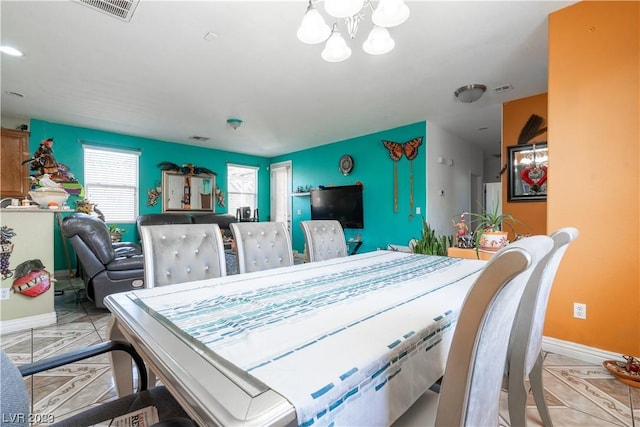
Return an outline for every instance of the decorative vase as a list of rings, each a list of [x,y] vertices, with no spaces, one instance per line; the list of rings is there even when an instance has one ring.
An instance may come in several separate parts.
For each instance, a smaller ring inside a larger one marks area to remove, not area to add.
[[[480,239],[479,245],[479,249],[487,251],[496,251],[504,247],[509,243],[508,238],[508,233],[505,231],[484,231]]]
[[[121,242],[122,237],[122,233],[111,232],[110,235],[112,243],[116,243]]]

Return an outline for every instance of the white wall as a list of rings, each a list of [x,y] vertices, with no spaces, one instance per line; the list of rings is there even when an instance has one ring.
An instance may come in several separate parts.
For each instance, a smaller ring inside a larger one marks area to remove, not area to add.
[[[484,162],[484,183],[501,182],[501,178],[506,176],[506,171],[500,176],[500,171],[503,166],[501,158],[493,156],[492,152],[487,158],[485,155]]]
[[[427,123],[427,154],[426,159],[427,165],[427,213],[426,220],[438,235],[448,235],[456,233],[451,221],[451,218],[471,209],[471,174],[483,176],[483,153],[481,149],[452,135],[436,125]],[[441,157],[443,163],[438,163]]]
[[[17,126],[24,125],[22,124],[29,126],[31,121],[27,118],[16,118],[4,116],[3,115],[0,119],[0,123],[1,127],[7,128],[10,129],[15,129],[19,127]]]

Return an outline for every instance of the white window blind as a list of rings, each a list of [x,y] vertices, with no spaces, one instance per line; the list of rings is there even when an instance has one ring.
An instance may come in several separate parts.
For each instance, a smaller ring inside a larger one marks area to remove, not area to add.
[[[138,215],[138,180],[139,152],[133,151],[117,150],[84,145],[83,149],[84,155],[84,175],[85,197],[95,204],[104,215],[107,223],[126,223],[135,222]]]
[[[258,168],[254,167],[231,165],[227,165],[227,177],[228,189],[227,193],[228,199],[228,212],[235,216],[237,209],[243,207],[250,207],[252,214],[257,207]]]

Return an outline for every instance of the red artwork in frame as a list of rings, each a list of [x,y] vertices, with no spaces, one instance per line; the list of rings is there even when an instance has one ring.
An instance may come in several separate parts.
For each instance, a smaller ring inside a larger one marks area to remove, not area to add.
[[[507,177],[507,194],[509,202],[518,201],[543,201],[547,199],[548,176],[548,151],[546,142],[540,142],[538,143],[526,144],[507,147],[508,160],[507,161],[508,172]]]

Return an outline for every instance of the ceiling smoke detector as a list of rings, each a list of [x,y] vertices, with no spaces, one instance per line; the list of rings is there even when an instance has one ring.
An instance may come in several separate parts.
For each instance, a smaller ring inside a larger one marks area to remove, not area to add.
[[[466,103],[471,103],[476,101],[481,98],[481,97],[486,90],[486,86],[481,84],[473,84],[459,87],[454,93],[455,97],[461,102]]]

